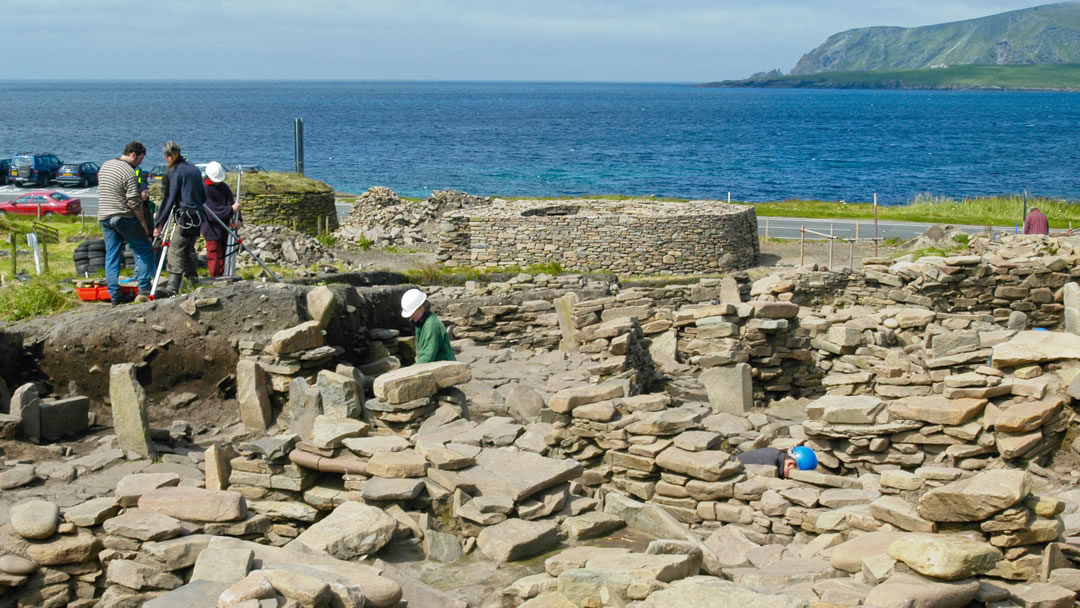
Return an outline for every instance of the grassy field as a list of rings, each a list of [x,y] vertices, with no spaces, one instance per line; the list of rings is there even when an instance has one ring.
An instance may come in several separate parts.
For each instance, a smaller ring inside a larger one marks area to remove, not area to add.
[[[961,200],[925,195],[920,195],[907,205],[893,206],[878,206],[878,219],[883,220],[976,225],[1011,226],[1022,221],[1025,200],[1019,196],[985,197]],[[816,201],[786,201],[754,204],[758,217],[796,217],[850,219],[874,219],[874,209],[872,203],[840,203]],[[1071,222],[1080,229],[1080,205],[1061,200],[1029,197],[1027,201],[1029,209],[1035,205],[1048,216],[1052,228],[1067,229]]]
[[[1080,91],[1080,64],[1037,64],[1033,65],[955,65],[945,68],[927,69],[833,72],[805,75],[795,75],[715,82],[701,85],[707,87],[764,88],[821,88],[966,90],[973,89],[1004,90],[1047,90]]]

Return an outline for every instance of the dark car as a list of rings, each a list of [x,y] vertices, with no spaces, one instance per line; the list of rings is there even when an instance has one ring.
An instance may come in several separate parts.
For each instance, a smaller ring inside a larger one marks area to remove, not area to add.
[[[37,215],[40,209],[41,216],[50,216],[55,214],[66,215],[78,215],[81,210],[81,201],[58,191],[34,191],[23,195],[11,201],[0,202],[0,215],[8,214],[23,215]]]
[[[93,162],[83,162],[81,163],[65,163],[59,169],[56,178],[57,183],[63,185],[76,185],[80,187],[84,187],[97,184],[99,168],[97,164]]]
[[[41,154],[19,154],[13,157],[8,173],[10,180],[18,186],[31,185],[45,186],[55,179],[63,163],[55,154],[43,153]]]
[[[0,185],[6,185],[9,180],[9,176],[11,161],[11,159],[0,159]]]
[[[151,168],[148,173],[148,183],[153,183],[160,182],[166,174],[167,170],[167,165],[158,165]]]

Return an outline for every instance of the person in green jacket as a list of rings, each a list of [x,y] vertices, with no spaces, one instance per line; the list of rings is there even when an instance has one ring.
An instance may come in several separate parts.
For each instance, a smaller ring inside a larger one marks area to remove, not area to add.
[[[415,327],[416,345],[416,364],[436,361],[456,361],[445,326],[432,312],[426,294],[414,288],[407,291],[401,299],[402,317],[411,320]]]

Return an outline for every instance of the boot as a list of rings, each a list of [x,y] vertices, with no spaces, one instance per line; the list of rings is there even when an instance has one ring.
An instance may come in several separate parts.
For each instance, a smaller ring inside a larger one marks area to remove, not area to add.
[[[182,275],[178,274],[170,274],[167,285],[158,287],[155,293],[155,298],[166,298],[171,297],[179,293],[181,287]]]

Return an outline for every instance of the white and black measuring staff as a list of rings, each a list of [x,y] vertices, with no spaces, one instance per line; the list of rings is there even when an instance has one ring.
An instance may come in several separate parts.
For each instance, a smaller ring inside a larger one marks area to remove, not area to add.
[[[224,274],[231,277],[236,275],[236,261],[239,248],[237,237],[230,233],[227,242],[224,269]],[[237,193],[235,199],[236,205],[241,201],[242,182],[242,172],[238,166],[237,185]],[[235,217],[240,218],[240,213],[238,210]]]

